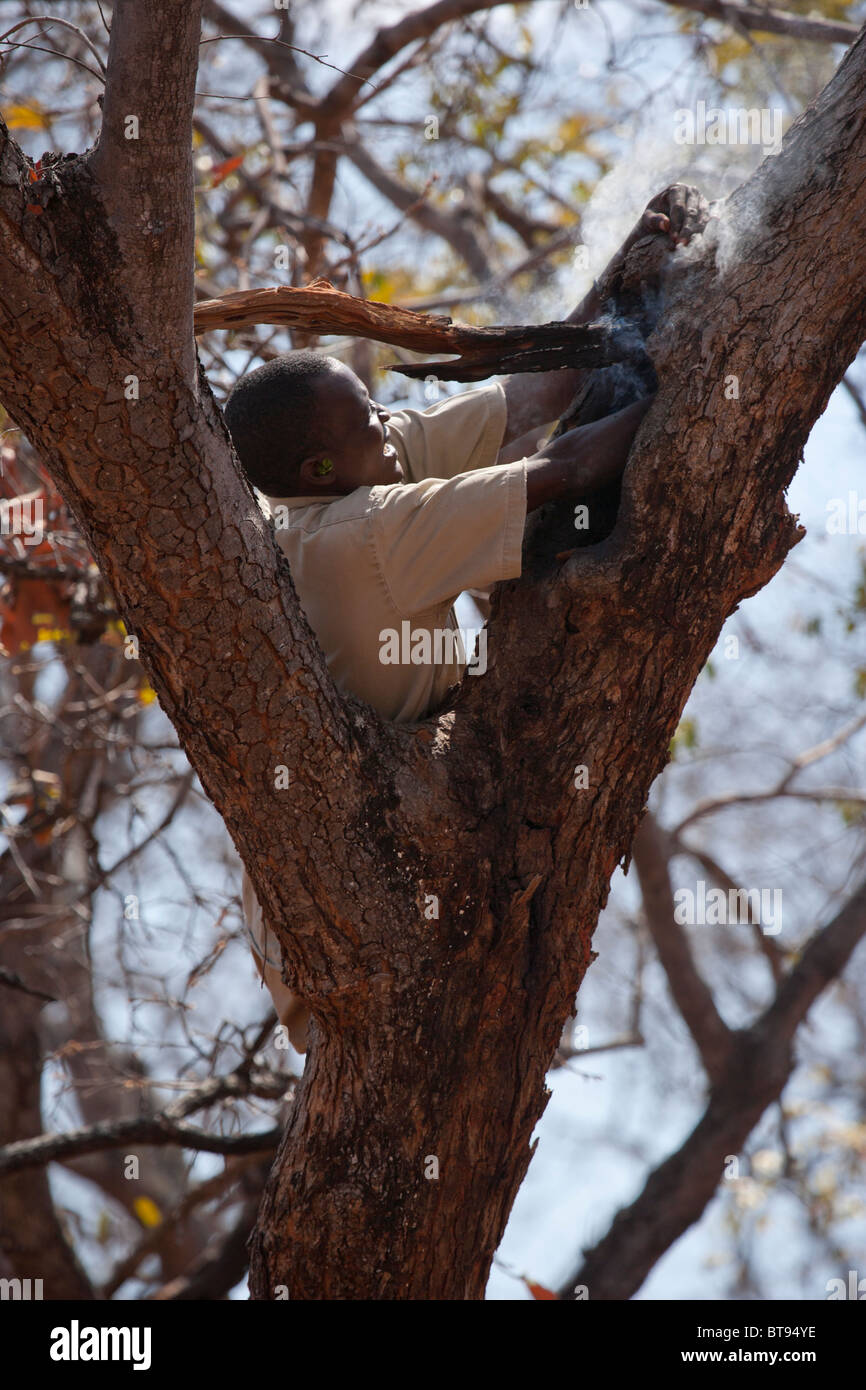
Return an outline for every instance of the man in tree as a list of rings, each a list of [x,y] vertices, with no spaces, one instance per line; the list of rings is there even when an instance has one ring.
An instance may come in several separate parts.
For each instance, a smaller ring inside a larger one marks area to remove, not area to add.
[[[580,372],[566,369],[526,378],[516,376],[453,396],[425,410],[406,409],[392,413],[373,402],[360,378],[336,359],[303,350],[274,360],[239,380],[226,403],[226,419],[244,469],[273,515],[280,547],[288,557],[299,598],[338,687],[370,703],[381,716],[398,721],[418,721],[436,708],[467,667],[452,604],[463,590],[482,590],[519,575],[526,515],[548,501],[592,494],[620,477],[651,396],[591,425],[569,431],[539,448],[539,434],[566,409],[579,384]],[[276,939],[266,927],[249,878],[244,870],[242,900],[254,954],[279,1018],[297,1051],[306,1052],[307,1007],[283,982]],[[677,188],[653,200],[621,253],[648,231],[685,239],[689,233],[687,210],[699,213],[705,205],[696,190]],[[595,292],[571,316],[571,322],[587,322],[599,308]],[[399,648],[406,623],[411,654],[389,655],[388,638]]]
[[[592,935],[614,868],[627,852],[690,689],[730,613],[776,572],[799,534],[783,498],[809,430],[862,342],[866,183],[863,178],[865,41],[858,41],[815,106],[795,121],[782,146],[725,204],[726,229],[738,231],[736,259],[717,256],[709,238],[675,277],[654,344],[661,396],[639,434],[639,465],[627,471],[618,541],[602,555],[577,554],[531,583],[509,583],[494,624],[497,658],[485,681],[465,681],[452,716],[420,727],[382,720],[337,692],[248,487],[234,468],[222,423],[200,378],[192,339],[194,242],[192,120],[200,39],[201,0],[120,0],[114,9],[98,145],[84,156],[36,167],[0,129],[2,151],[2,397],[73,507],[189,759],[229,830],[317,1017],[315,1059],[298,1086],[252,1242],[251,1291],[268,1298],[479,1298],[529,1160],[531,1134],[545,1105],[544,1076],[589,958]],[[791,967],[762,1029],[733,1037],[705,1118],[677,1164],[663,1164],[607,1266],[624,1298],[712,1198],[725,1161],[784,1085],[796,1021],[849,954],[859,923],[818,936],[819,955]],[[338,162],[333,150],[369,76],[420,34],[400,17],[320,102],[301,92],[304,121],[315,112],[316,163],[307,215],[321,244]],[[428,887],[444,896],[435,929],[417,910]],[[591,769],[590,796],[574,796],[573,767]],[[292,769],[291,798],[272,782],[275,762]],[[592,1298],[609,1297],[612,1282],[592,1273]],[[624,270],[642,279],[643,248]],[[729,406],[729,382],[743,386],[741,405]]]

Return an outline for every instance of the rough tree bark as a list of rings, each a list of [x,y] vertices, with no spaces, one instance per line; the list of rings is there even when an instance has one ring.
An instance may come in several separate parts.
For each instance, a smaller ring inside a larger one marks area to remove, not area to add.
[[[489,634],[490,670],[462,689],[447,711],[416,726],[389,726],[335,689],[297,604],[289,573],[234,461],[219,413],[196,369],[193,341],[191,122],[201,0],[118,0],[114,12],[102,135],[94,152],[43,164],[39,180],[4,129],[0,132],[0,398],[45,459],[111,585],[165,710],[249,870],[267,918],[285,949],[288,978],[315,1009],[311,1049],[253,1238],[251,1290],[263,1300],[284,1284],[292,1298],[481,1299],[493,1254],[530,1158],[530,1134],[546,1102],[544,1076],[589,960],[591,936],[615,866],[625,855],[689,691],[731,610],[774,575],[799,532],[782,498],[809,432],[863,339],[866,234],[866,42],[861,35],[821,99],[794,124],[782,147],[730,201],[722,233],[741,237],[733,257],[704,238],[672,262],[664,309],[650,346],[662,387],[631,454],[617,527],[606,543],[557,562],[545,517],[529,536],[524,577],[499,589]],[[290,767],[290,790],[275,791],[275,767]],[[424,918],[425,894],[439,897],[439,920]],[[127,115],[139,116],[139,140],[124,139]],[[575,791],[573,771],[588,766],[589,790]],[[739,376],[739,400],[725,398],[728,375]],[[128,377],[139,379],[140,399],[125,398]],[[435,1154],[439,1179],[424,1177]]]

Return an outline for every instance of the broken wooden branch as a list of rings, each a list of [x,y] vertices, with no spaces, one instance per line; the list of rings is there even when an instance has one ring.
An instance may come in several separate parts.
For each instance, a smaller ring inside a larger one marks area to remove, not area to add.
[[[407,365],[392,363],[390,368],[409,377],[436,376],[442,380],[473,381],[504,373],[606,365],[624,357],[617,335],[606,321],[582,325],[562,322],[502,327],[476,327],[454,322],[449,318],[355,297],[334,288],[326,279],[318,278],[304,288],[282,287],[235,292],[195,305],[194,330],[197,335],[219,329],[240,329],[260,323],[371,339],[422,353],[454,353],[454,360]]]

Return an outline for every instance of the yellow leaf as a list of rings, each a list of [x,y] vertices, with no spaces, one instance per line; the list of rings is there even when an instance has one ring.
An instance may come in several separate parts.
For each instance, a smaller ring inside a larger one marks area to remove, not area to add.
[[[36,107],[24,105],[14,105],[5,109],[4,114],[7,126],[11,129],[49,129],[49,123],[44,114]]]
[[[150,1229],[160,1225],[162,1221],[162,1215],[156,1203],[146,1195],[135,1199],[133,1206],[136,1214],[142,1225]]]
[[[720,74],[729,63],[742,61],[749,57],[751,52],[751,41],[738,34],[733,35],[710,47],[708,51],[708,56],[716,74]]]

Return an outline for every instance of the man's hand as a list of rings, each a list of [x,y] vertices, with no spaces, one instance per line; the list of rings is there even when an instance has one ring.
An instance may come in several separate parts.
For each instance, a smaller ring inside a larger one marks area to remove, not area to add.
[[[637,242],[649,236],[660,235],[668,238],[672,249],[689,242],[692,237],[702,232],[713,214],[711,205],[697,187],[681,184],[672,184],[651,199],[638,222],[581,302],[567,317],[568,322],[580,324],[589,323],[602,313],[606,302],[614,296],[628,253]]]
[[[674,246],[688,243],[692,236],[703,232],[710,218],[710,204],[697,187],[681,184],[674,184],[665,189],[649,202],[632,236],[635,242],[643,235],[657,233],[669,236]]]
[[[697,187],[681,184],[672,184],[650,200],[644,212],[622,245],[602,272],[579,306],[566,317],[568,322],[587,323],[598,317],[607,301],[613,294],[628,253],[637,242],[651,235],[660,235],[668,238],[672,249],[689,242],[691,238],[703,231],[712,215],[711,205]]]
[[[587,322],[598,314],[603,304],[610,296],[616,281],[629,252],[637,242],[651,235],[667,236],[672,248],[687,244],[693,236],[702,233],[711,217],[711,206],[697,187],[674,183],[651,199],[640,219],[600,276],[597,283],[575,313],[569,317],[570,321]]]

